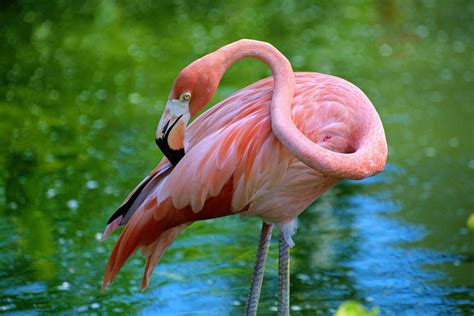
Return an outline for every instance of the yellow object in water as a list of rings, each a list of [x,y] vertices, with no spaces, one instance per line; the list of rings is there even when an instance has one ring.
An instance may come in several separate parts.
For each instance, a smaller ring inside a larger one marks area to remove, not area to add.
[[[370,311],[361,304],[355,301],[347,301],[342,304],[339,307],[336,312],[334,316],[378,316],[379,312],[379,308],[375,307],[371,310]]]
[[[471,213],[471,214],[468,219],[467,222],[467,226],[470,230],[474,231],[474,213]]]

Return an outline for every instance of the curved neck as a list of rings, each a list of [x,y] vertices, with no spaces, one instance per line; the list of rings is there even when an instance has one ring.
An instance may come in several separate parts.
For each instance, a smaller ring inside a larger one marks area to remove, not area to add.
[[[338,153],[326,149],[308,139],[295,125],[292,119],[291,107],[295,89],[295,79],[293,71],[287,58],[271,45],[267,43],[253,40],[240,40],[223,47],[209,55],[214,63],[212,67],[216,72],[219,82],[227,69],[234,63],[242,58],[253,57],[265,62],[271,69],[274,79],[274,84],[271,105],[271,120],[273,133],[277,138],[293,156],[310,167],[328,176],[339,178],[360,179],[374,174],[382,170],[385,164],[387,153],[387,147],[383,127],[375,110],[367,97],[356,88],[352,87],[356,95],[354,102],[358,103],[360,109],[367,112],[366,136],[361,141],[360,148],[351,154]]]
[[[218,62],[217,68],[219,79],[220,80],[229,67],[239,60],[245,58],[255,58],[260,60],[267,64],[271,69],[274,80],[274,84],[271,105],[271,109],[276,108],[290,110],[294,94],[295,86],[295,80],[293,71],[290,63],[285,56],[269,43],[253,40],[243,39],[227,45],[212,53],[212,59]]]

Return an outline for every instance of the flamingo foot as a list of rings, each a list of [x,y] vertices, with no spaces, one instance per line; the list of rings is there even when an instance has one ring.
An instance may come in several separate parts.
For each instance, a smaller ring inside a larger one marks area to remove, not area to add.
[[[245,316],[252,316],[256,315],[263,279],[266,260],[267,255],[272,232],[273,225],[264,223],[263,222],[259,244],[257,252],[255,266],[252,278],[252,281],[248,299],[245,310]]]

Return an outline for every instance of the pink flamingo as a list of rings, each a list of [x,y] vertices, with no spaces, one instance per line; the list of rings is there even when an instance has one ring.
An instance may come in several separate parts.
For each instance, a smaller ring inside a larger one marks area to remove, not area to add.
[[[270,44],[253,40],[240,40],[223,47],[195,61],[181,71],[174,83],[156,133],[156,142],[166,156],[147,178],[140,183],[111,218],[104,233],[104,238],[119,226],[126,225],[110,256],[103,282],[104,288],[111,283],[129,256],[140,248],[147,259],[141,288],[147,287],[151,275],[161,256],[182,230],[195,221],[231,215],[238,213],[262,218],[263,223],[254,272],[245,314],[255,316],[262,283],[265,262],[273,225],[280,227],[279,248],[279,292],[278,307],[280,315],[289,315],[289,247],[293,246],[292,236],[296,217],[322,194],[343,179],[360,179],[371,176],[383,170],[387,155],[387,146],[383,126],[375,109],[363,92],[354,85],[340,78],[312,72],[293,72],[289,60]],[[211,100],[225,71],[238,60],[253,56],[269,65],[273,75],[236,92],[201,115],[187,127],[187,123]]]

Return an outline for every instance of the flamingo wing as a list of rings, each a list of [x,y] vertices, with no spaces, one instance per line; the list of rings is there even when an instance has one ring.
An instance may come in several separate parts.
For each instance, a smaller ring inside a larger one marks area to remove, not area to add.
[[[229,215],[244,210],[249,202],[251,197],[264,182],[275,182],[282,181],[288,162],[287,150],[280,144],[271,131],[268,99],[259,105],[251,103],[255,110],[252,114],[223,127],[198,139],[191,134],[190,144],[184,156],[178,164],[155,183],[150,182],[146,197],[133,214],[115,245],[107,265],[103,283],[104,287],[112,281],[128,257],[142,246],[148,261],[142,285],[146,287],[154,267],[165,250],[183,228],[195,221]],[[231,105],[225,109],[234,109]],[[224,114],[219,112],[220,118]]]
[[[231,206],[233,211],[239,211],[250,202],[257,189],[281,182],[290,162],[295,160],[274,136],[271,126],[270,109],[273,81],[271,77],[257,82],[233,94],[203,114],[188,127],[186,145],[187,158],[180,162],[167,179],[162,191],[156,194],[159,203],[171,197],[175,207],[179,209],[190,205],[194,212],[200,212],[208,198],[217,196],[224,185],[232,176],[234,192]],[[314,73],[296,73],[296,91],[292,106],[292,113],[295,124],[309,139],[327,149],[338,152],[351,152],[354,140],[353,111],[344,104],[345,92],[341,79],[326,75]]]

